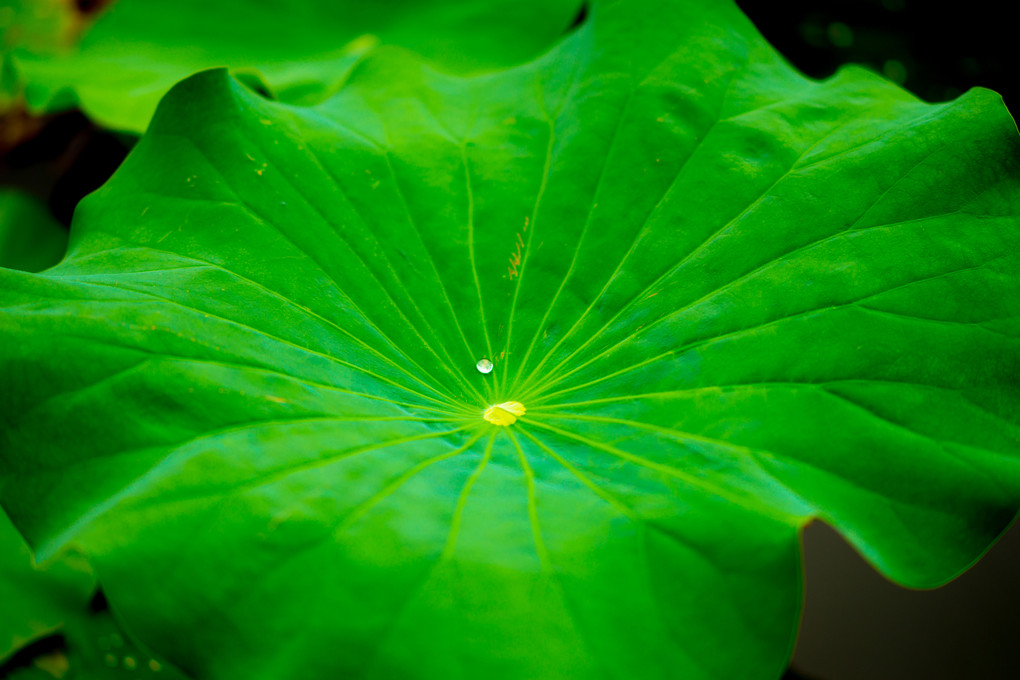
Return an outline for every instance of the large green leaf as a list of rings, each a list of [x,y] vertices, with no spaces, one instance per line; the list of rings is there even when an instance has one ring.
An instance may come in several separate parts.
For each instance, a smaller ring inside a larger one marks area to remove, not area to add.
[[[226,65],[258,73],[280,100],[303,103],[320,100],[339,86],[358,59],[378,40],[420,52],[443,69],[461,73],[494,69],[529,59],[549,46],[570,24],[581,7],[581,0],[346,0],[178,0],[174,2],[119,0],[88,32],[77,49],[65,54],[24,50],[19,52],[29,85],[26,92],[30,105],[41,110],[67,108],[78,101],[87,114],[106,126],[133,132],[143,132],[160,98],[178,81],[202,69]]]
[[[43,557],[73,538],[87,547],[112,603],[136,633],[197,678],[363,677],[368,678],[763,678],[778,677],[793,644],[801,596],[799,530],[815,516],[835,525],[884,575],[910,586],[936,586],[968,567],[1012,519],[1020,498],[1018,442],[1020,144],[998,96],[979,89],[945,105],[927,105],[859,68],[817,84],[791,71],[730,3],[716,1],[604,0],[580,30],[539,60],[494,75],[465,79],[440,75],[402,51],[381,49],[327,103],[307,109],[262,100],[220,71],[199,74],[171,91],[136,150],[107,186],[78,207],[69,258],[42,275],[0,272],[3,447],[0,498]]]

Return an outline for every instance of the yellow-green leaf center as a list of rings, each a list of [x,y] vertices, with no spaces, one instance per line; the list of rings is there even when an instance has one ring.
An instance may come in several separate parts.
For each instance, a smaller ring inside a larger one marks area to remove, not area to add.
[[[483,416],[485,420],[496,425],[503,426],[507,426],[516,422],[517,418],[525,414],[527,409],[520,402],[512,401],[508,401],[497,405],[493,405],[489,407],[484,411]]]

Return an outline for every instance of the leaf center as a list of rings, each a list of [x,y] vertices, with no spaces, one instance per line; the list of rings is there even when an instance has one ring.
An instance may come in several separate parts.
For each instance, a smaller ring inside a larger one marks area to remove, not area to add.
[[[499,426],[507,426],[516,422],[518,418],[526,413],[526,409],[520,402],[512,401],[508,401],[497,405],[490,406],[484,411],[483,416],[486,421]]]

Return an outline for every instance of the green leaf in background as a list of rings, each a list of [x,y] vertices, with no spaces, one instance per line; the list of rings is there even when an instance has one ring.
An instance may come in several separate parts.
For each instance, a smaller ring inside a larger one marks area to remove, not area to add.
[[[203,73],[173,89],[122,170],[78,208],[69,258],[42,275],[0,271],[1,501],[43,557],[72,539],[86,546],[113,607],[132,631],[196,678],[777,678],[790,655],[800,608],[800,530],[815,517],[832,524],[887,577],[916,588],[939,585],[972,564],[1012,519],[1020,501],[1019,401],[1020,139],[998,96],[979,89],[945,105],[927,105],[870,73],[851,68],[820,84],[793,73],[731,3],[715,1],[604,0],[579,30],[538,60],[495,74],[465,80],[440,74],[401,50],[379,49],[334,97],[312,109],[265,101],[219,71]]]
[[[8,113],[20,102],[23,85],[21,75],[11,54],[15,49],[22,49],[41,54],[55,52],[68,45],[78,26],[77,14],[66,0],[0,0],[0,117]],[[6,129],[0,136],[0,144],[9,141]],[[0,125],[7,126],[11,124],[10,120],[0,119]]]
[[[62,0],[0,0],[0,53],[19,48],[40,52],[54,51],[66,46],[75,30],[77,22],[77,13],[72,7],[73,3]]]
[[[86,560],[80,555],[71,553],[40,567],[34,565],[31,551],[5,514],[0,512],[0,627],[0,666],[19,649],[30,642],[55,632],[63,627],[69,617],[84,616],[94,587],[94,581]]]
[[[227,66],[248,71],[255,77],[262,77],[277,99],[294,103],[318,102],[340,85],[359,58],[377,42],[402,46],[422,54],[441,69],[458,73],[477,72],[503,67],[529,59],[550,46],[568,28],[580,9],[581,0],[376,0],[370,2],[323,0],[182,0],[175,2],[152,2],[148,0],[118,0],[86,34],[77,50],[63,54],[19,52],[29,85],[26,91],[29,104],[37,110],[63,109],[78,104],[91,117],[106,127],[140,133],[145,129],[160,98],[177,82],[190,75],[211,67]]]
[[[0,115],[7,114],[14,109],[21,95],[21,84],[20,77],[12,57],[8,54],[0,52]],[[2,136],[0,140],[6,141]]]
[[[140,648],[125,635],[108,610],[93,611],[90,602],[96,589],[95,579],[85,556],[72,549],[41,565],[36,565],[29,547],[4,513],[0,512],[0,677],[16,680],[47,679],[68,677],[80,680],[115,680],[128,677],[159,677],[165,680],[176,680],[183,677],[176,669]],[[19,659],[14,655],[29,644],[59,634],[59,640],[32,658]]]
[[[0,266],[24,271],[37,272],[56,264],[66,252],[68,236],[66,229],[55,220],[45,205],[30,195],[11,189],[0,189]]]

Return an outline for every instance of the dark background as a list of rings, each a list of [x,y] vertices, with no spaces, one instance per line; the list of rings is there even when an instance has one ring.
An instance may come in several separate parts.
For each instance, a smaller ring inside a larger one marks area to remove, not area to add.
[[[822,680],[1020,680],[1020,530],[1016,526],[971,570],[941,590],[911,591],[891,584],[871,568],[832,530],[817,522],[805,531],[805,608],[791,676]],[[942,4],[924,0],[736,0],[767,39],[801,71],[816,78],[826,78],[845,62],[863,65],[894,80],[927,102],[951,100],[973,86],[987,87],[1001,93],[1011,112],[1020,109],[1020,77],[1017,70],[1018,29],[1009,12],[1020,4],[982,0]]]
[[[1016,70],[1018,33],[1012,10],[1020,9],[1014,2],[978,0],[942,4],[928,0],[736,0],[738,4],[773,45],[804,73],[817,78],[828,77],[842,64],[854,63],[866,66],[900,84],[926,101],[937,102],[954,98],[971,87],[983,86],[1001,93],[1011,110],[1020,105]]]

